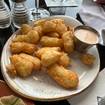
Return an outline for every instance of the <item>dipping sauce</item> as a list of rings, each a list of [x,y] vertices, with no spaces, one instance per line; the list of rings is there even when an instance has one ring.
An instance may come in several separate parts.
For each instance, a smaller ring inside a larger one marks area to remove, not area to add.
[[[74,33],[77,38],[77,39],[81,40],[81,41],[86,43],[89,44],[94,44],[98,43],[99,38],[95,32],[85,29],[78,29],[80,30],[76,30],[75,33]]]

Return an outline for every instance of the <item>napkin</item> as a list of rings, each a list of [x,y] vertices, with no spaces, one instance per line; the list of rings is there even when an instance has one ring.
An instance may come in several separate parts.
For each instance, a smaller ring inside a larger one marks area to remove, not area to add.
[[[105,29],[105,11],[101,6],[101,5],[96,3],[92,0],[83,0],[83,2],[80,9],[79,13],[81,18],[85,24],[90,26],[94,28],[99,32],[101,37],[100,36],[101,44],[103,44],[102,34],[102,30]]]
[[[19,98],[13,95],[9,95],[11,96],[6,96],[0,97],[0,105],[26,105],[21,98]]]
[[[75,96],[70,99],[67,100],[70,102],[70,105],[105,105],[105,67],[99,74],[97,78],[92,85],[83,92]]]

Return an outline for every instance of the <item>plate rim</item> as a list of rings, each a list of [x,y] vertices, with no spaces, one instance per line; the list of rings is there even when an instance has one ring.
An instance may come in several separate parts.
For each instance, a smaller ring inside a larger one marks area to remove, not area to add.
[[[22,96],[32,100],[43,101],[57,101],[65,99],[70,98],[78,94],[79,94],[84,91],[94,82],[97,77],[99,73],[100,66],[100,62],[99,53],[97,47],[96,48],[98,55],[98,61],[99,59],[98,63],[99,62],[97,75],[96,75],[92,81],[88,84],[88,86],[79,92],[77,93],[75,93],[71,95],[64,96],[51,98],[41,98],[35,97],[25,94],[21,92],[19,91],[21,90],[17,91],[18,90],[14,88],[9,82],[5,76],[6,75],[2,72],[4,71],[3,68],[3,61],[2,63],[3,59],[3,52],[7,42],[12,38],[10,37],[5,44],[2,51],[1,58],[1,71],[5,81],[6,81],[7,84],[13,91]],[[59,17],[57,18],[61,17],[59,18],[66,18],[64,17],[69,18],[71,19],[76,21],[74,22],[77,22],[81,24],[78,20],[72,17],[68,16],[66,16],[62,15],[64,16],[59,15],[61,16],[57,15],[56,16],[50,16],[50,18],[49,17],[45,18],[46,20],[47,18],[50,19],[54,17],[54,18]],[[11,36],[16,35],[17,30],[16,32],[11,35]]]

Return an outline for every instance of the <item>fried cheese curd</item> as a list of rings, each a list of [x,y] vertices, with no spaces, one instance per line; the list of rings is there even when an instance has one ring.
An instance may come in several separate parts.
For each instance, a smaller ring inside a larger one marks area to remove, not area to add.
[[[46,21],[42,26],[43,27],[43,31],[44,33],[53,32],[56,30],[56,24],[54,22],[50,21]]]
[[[86,53],[85,54],[81,54],[80,59],[83,64],[88,65],[93,65],[93,64],[95,60],[95,58],[92,54]]]
[[[36,49],[37,49],[36,45],[30,43],[22,42],[12,42],[10,46],[10,50],[13,54],[17,54],[22,52],[25,53],[29,54],[33,54]]]
[[[30,55],[24,53],[20,53],[19,55],[16,54],[10,57],[10,60],[12,64],[7,65],[7,69],[8,71],[7,72],[11,75],[9,76],[14,77],[18,75],[18,76],[23,77],[29,77],[27,76],[31,75],[32,71],[39,71],[41,67],[41,63],[40,59],[39,59],[36,57],[34,57]]]
[[[10,50],[11,54],[10,59],[10,63],[11,64],[7,65],[8,74],[9,73],[15,77],[16,76],[18,76],[24,78],[29,76],[33,73],[32,72],[38,73],[36,71],[40,72],[43,69],[45,69],[46,73],[49,75],[61,86],[68,89],[77,87],[79,82],[78,75],[74,72],[70,70],[66,69],[71,65],[71,59],[69,55],[74,51],[74,47],[73,32],[73,28],[66,25],[64,20],[62,19],[57,18],[53,19],[42,19],[34,22],[32,26],[26,24],[22,25],[22,26],[19,33],[14,37],[10,45]]]
[[[41,45],[47,47],[63,47],[63,40],[58,38],[46,36],[43,36],[40,41]]]
[[[62,51],[60,58],[58,62],[59,64],[65,67],[67,67],[71,65],[72,61],[68,55],[67,53],[63,52]]]
[[[32,68],[36,71],[37,70],[40,70],[41,64],[41,62],[39,58],[23,53],[20,53],[19,56],[33,63],[34,67]]]
[[[14,65],[13,64],[9,64],[5,67],[7,68],[7,73],[13,78],[15,78],[17,75],[17,73]]]
[[[62,35],[62,37],[64,44],[64,51],[68,53],[69,54],[71,54],[74,50],[74,42],[72,32],[68,31],[66,32]]]
[[[33,26],[35,27],[36,26],[41,26],[48,20],[44,19],[40,19],[38,20],[33,22]]]
[[[40,37],[39,36],[38,32],[34,30],[30,30],[26,35],[20,35],[16,36],[13,40],[15,42],[25,42],[34,44],[38,42]]]
[[[45,67],[51,66],[51,65],[55,63],[60,59],[61,53],[57,51],[53,50],[49,50],[47,51],[46,51],[42,54],[41,59],[41,64]]]
[[[75,88],[73,89],[77,88],[78,84],[79,84],[79,80],[78,75],[74,72],[63,67],[64,66],[60,66],[56,64],[51,66],[50,66],[47,71],[48,75],[54,80],[61,86],[67,89],[68,89]]]
[[[44,34],[45,33],[52,32],[56,32],[60,34],[61,35],[68,30],[67,29],[67,28],[63,19],[55,19],[47,20],[43,19],[41,20],[40,20],[34,23],[35,26],[42,26]]]
[[[42,26],[37,26],[33,27],[33,30],[37,31],[40,37],[43,35],[43,31]]]
[[[48,36],[56,38],[60,38],[60,35],[56,32],[50,32],[45,35]]]
[[[33,53],[35,54],[34,55],[38,57],[39,58],[41,58],[42,54],[49,50],[52,51],[53,50],[57,51],[61,51],[61,48],[59,47],[45,47],[41,48]]]
[[[14,65],[17,75],[21,77],[26,77],[32,74],[33,68],[34,67],[33,63],[28,60],[24,59],[18,55],[14,55],[10,57],[10,60],[13,65]]]
[[[31,26],[27,24],[24,24],[22,25],[20,31],[22,35],[23,33],[23,35],[28,33],[32,28]]]
[[[67,31],[67,25],[66,27],[65,23],[63,19],[53,19],[50,21],[56,24],[56,32],[57,32],[61,35],[65,32]]]

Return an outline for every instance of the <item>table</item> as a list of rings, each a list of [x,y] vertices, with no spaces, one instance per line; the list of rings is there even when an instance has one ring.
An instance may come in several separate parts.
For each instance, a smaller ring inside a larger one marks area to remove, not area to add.
[[[14,31],[14,27],[12,25],[8,28],[3,30],[0,30],[0,54],[2,51],[3,45],[4,45],[7,39],[11,36]],[[101,62],[100,67],[100,72],[105,66],[105,58],[104,60],[105,56],[105,46],[97,45],[98,51],[99,51],[100,61]],[[53,104],[60,105],[70,105],[67,100],[61,100],[63,101],[51,102],[43,102],[35,101],[35,104],[38,105],[55,105]],[[77,15],[75,11],[75,16],[79,21],[83,23],[79,15],[78,13]],[[1,72],[0,73],[0,79],[3,79]],[[44,6],[46,5],[42,5],[42,7]],[[72,14],[72,11],[71,12]]]

